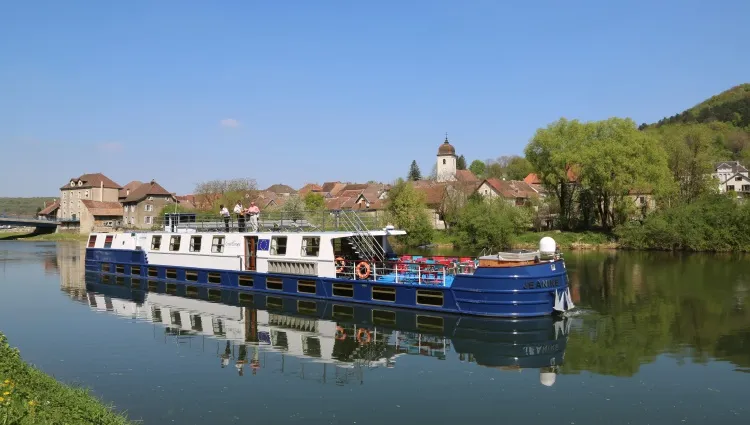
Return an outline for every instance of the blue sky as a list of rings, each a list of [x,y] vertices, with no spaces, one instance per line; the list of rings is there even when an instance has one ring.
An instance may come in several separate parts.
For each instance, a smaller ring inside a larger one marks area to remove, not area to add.
[[[406,175],[412,158],[429,174],[446,131],[458,152],[471,160],[521,153],[535,130],[561,117],[595,120],[619,115],[648,123],[681,111],[720,91],[750,80],[748,1],[600,1],[400,0],[364,1],[327,0],[243,1],[10,1],[0,2],[0,150],[0,196],[54,196],[69,178],[87,172],[103,172],[123,186],[127,181],[156,179],[172,192],[190,193],[199,181],[219,178],[254,177],[262,188],[279,181],[297,187],[307,182],[389,180]]]

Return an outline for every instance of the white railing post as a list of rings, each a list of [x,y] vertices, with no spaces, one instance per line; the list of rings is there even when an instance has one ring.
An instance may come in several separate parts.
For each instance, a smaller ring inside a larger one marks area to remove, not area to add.
[[[418,272],[418,279],[417,283],[420,284],[421,284],[421,266],[418,262],[417,264]]]

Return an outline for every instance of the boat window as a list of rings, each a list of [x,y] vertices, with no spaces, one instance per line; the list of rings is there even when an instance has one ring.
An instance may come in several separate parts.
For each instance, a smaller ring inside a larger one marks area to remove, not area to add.
[[[113,238],[113,236],[112,235],[108,235],[105,237],[105,241],[104,248],[110,248],[112,244]]]
[[[319,255],[320,245],[320,237],[303,237],[302,242],[302,246],[301,255],[309,257],[316,257]]]
[[[160,250],[161,242],[161,235],[155,235],[153,236],[152,237],[151,246],[151,250]]]
[[[181,240],[181,236],[171,236],[170,241],[170,248],[169,246],[170,251],[179,251],[180,249]]]
[[[201,249],[201,241],[202,237],[200,236],[191,236],[190,243],[190,249],[188,249],[192,252],[199,252]]]
[[[96,235],[91,235],[88,242],[88,246],[89,248],[93,248],[95,245],[95,244],[97,237]]]
[[[211,252],[214,253],[222,253],[224,250],[224,239],[226,239],[222,236],[214,236],[212,242],[212,248]]]
[[[271,242],[270,255],[286,255],[287,240],[287,236],[278,236],[272,238]]]

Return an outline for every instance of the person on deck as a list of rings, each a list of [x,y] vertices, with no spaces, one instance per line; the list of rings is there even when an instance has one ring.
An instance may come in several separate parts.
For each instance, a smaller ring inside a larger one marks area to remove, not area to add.
[[[223,218],[225,225],[225,231],[228,232],[230,231],[230,227],[229,223],[230,219],[230,214],[227,208],[222,204],[221,206],[220,204],[220,213]]]
[[[234,208],[234,212],[237,216],[239,232],[244,232],[245,230],[245,222],[244,211],[242,205],[240,201],[238,201],[235,206]]]
[[[253,232],[258,232],[258,218],[260,211],[258,207],[257,207],[253,201],[247,209],[247,214],[249,215],[250,221],[250,226]]]

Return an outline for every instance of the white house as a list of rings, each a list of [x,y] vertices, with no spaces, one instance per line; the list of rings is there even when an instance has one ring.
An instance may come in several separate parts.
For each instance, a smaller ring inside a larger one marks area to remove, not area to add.
[[[712,177],[718,180],[719,188],[719,192],[724,193],[730,191],[748,193],[750,193],[750,176],[747,169],[737,161],[727,161],[716,164]]]

